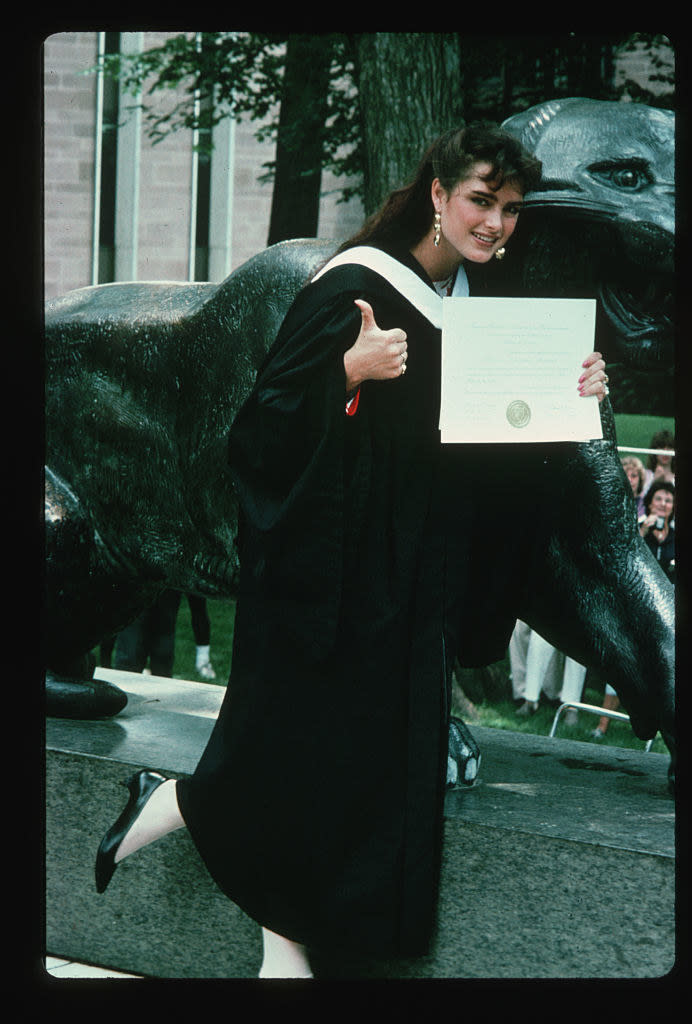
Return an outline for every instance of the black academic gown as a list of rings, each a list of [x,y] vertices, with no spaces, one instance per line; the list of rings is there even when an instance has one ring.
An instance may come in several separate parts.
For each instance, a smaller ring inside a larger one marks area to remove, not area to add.
[[[516,601],[530,547],[526,528],[506,529],[507,499],[526,483],[531,459],[459,445],[440,446],[439,425],[441,334],[390,285],[369,269],[345,266],[330,271],[298,296],[231,431],[230,465],[239,497],[241,575],[231,677],[216,726],[194,775],[178,785],[180,808],[201,855],[220,888],[258,923],[311,947],[348,947],[380,953],[423,953],[433,932],[440,862],[451,668],[456,655],[467,665],[484,665],[503,657],[516,616]],[[365,382],[355,416],[346,416],[343,352],[354,343],[361,323],[355,297],[370,301],[380,328],[403,327],[408,337],[407,373],[394,380]],[[490,559],[486,547],[476,543],[477,530],[497,532],[504,525]],[[408,255],[401,257],[432,287],[419,265]]]

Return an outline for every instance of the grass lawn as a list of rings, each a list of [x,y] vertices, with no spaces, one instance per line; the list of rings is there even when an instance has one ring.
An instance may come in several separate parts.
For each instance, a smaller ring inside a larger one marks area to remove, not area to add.
[[[666,417],[641,416],[626,414],[615,414],[617,440],[618,446],[630,446],[636,448],[649,448],[653,435],[662,430],[668,430],[675,435],[675,419]],[[646,465],[648,456],[639,456]],[[626,452],[619,453],[624,456]]]
[[[211,627],[211,661],[217,676],[216,683],[226,685],[230,671],[235,614],[235,601],[208,600],[207,606]],[[175,678],[197,681],[204,681],[195,671],[195,642],[191,624],[190,610],[187,600],[183,597],[177,619],[174,668],[173,673]]]
[[[476,703],[472,715],[467,708],[453,705],[452,711],[465,720],[472,730],[474,724],[532,734],[549,735],[557,706],[542,702],[536,714],[527,719],[517,718],[515,702],[510,700]],[[226,685],[230,671],[235,610],[235,602],[208,601],[207,606],[211,623],[211,659],[216,672],[218,685]],[[605,745],[644,750],[645,742],[636,737],[627,723],[611,720],[605,740],[595,741],[589,736],[599,721],[594,714],[580,712],[578,724],[572,728],[566,725],[563,712],[556,733],[558,737],[576,739]],[[174,676],[181,679],[200,680],[195,671],[195,648],[188,603],[183,598],[177,622]],[[587,686],[582,702],[600,706],[603,695],[602,691],[589,688],[587,676]],[[651,750],[666,754],[665,745],[659,735]]]
[[[535,714],[528,718],[519,718],[516,714],[517,705],[512,699],[475,704],[471,713],[467,706],[453,702],[452,712],[462,718],[473,732],[474,725],[524,733],[549,736],[559,702],[549,702],[543,697]],[[578,740],[604,746],[618,747],[644,751],[647,742],[637,738],[627,722],[611,720],[605,738],[596,741],[591,735],[600,720],[596,714],[580,710],[575,726],[568,725],[565,720],[566,712],[562,713],[555,734],[557,738]],[[589,687],[587,678],[587,684],[580,703],[601,707],[604,691]],[[667,753],[667,747],[658,734],[651,748],[652,752]]]

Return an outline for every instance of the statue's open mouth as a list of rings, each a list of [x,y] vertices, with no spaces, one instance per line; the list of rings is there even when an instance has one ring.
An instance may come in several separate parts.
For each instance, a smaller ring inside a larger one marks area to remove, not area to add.
[[[565,233],[568,246],[588,247],[588,272],[597,287],[602,306],[613,326],[618,350],[616,361],[622,360],[639,369],[664,369],[672,365],[674,352],[673,320],[674,316],[673,257],[674,245],[672,233],[652,222],[630,220],[614,207],[606,209],[586,196],[565,192],[540,192],[529,197],[524,217],[539,225],[572,225]],[[577,254],[570,250],[570,260]]]
[[[627,351],[627,362],[638,368],[663,368],[672,364],[674,344],[673,325],[673,299],[672,280],[669,275],[646,275],[630,267],[630,275],[619,280],[607,279],[601,283],[599,294],[604,310],[615,327],[620,345],[624,345]]]

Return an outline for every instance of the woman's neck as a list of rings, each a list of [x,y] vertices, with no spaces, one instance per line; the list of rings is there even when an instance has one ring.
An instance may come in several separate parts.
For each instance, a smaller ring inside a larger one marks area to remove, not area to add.
[[[443,238],[439,247],[434,246],[434,233],[432,230],[412,248],[410,252],[426,272],[432,281],[437,282],[445,281],[453,275],[463,261],[456,251],[452,251]]]

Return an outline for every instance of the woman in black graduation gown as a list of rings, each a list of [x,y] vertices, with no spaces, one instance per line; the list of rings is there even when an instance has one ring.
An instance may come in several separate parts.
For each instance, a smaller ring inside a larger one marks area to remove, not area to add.
[[[439,294],[463,295],[475,290],[474,266],[481,270],[509,240],[517,221],[524,193],[538,184],[541,164],[496,126],[473,126],[444,134],[426,151],[412,184],[392,194],[382,209],[296,299],[231,431],[229,460],[239,499],[241,576],[231,677],[216,726],[194,775],[176,783],[148,770],[132,777],[130,801],[101,844],[96,863],[97,887],[103,892],[121,858],[184,823],[219,888],[264,928],[263,977],[311,977],[307,948],[345,947],[384,955],[424,953],[434,925],[442,830],[451,666],[458,655],[464,664],[487,664],[503,656],[514,623],[513,596],[522,583],[521,529],[494,543],[492,564],[474,541],[467,514],[466,480],[484,488],[490,505],[513,487],[507,463],[498,475],[472,447],[439,444],[440,330],[427,313],[426,301],[439,308]],[[581,393],[603,397],[606,377],[598,352],[585,358]],[[403,274],[403,281],[367,264],[373,252]],[[526,460],[515,459],[516,485],[525,480]]]

